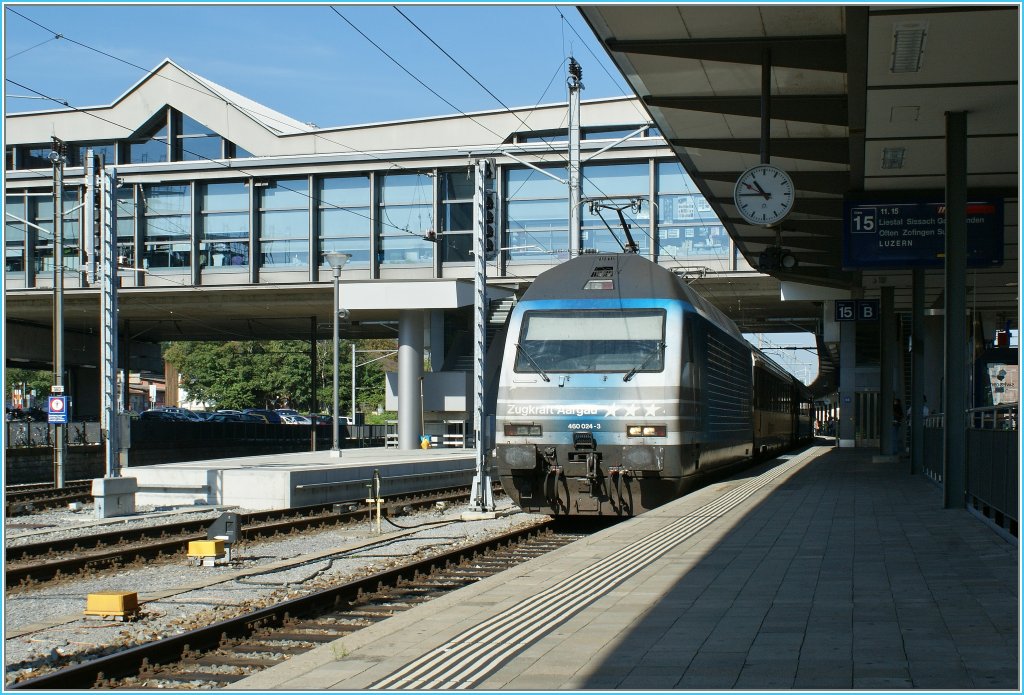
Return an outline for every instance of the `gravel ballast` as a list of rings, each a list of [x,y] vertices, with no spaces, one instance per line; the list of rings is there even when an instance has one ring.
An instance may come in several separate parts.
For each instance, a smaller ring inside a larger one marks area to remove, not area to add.
[[[427,524],[421,528],[400,529],[385,520],[378,536],[375,523],[364,522],[247,545],[237,553],[233,564],[199,568],[181,561],[149,565],[7,593],[4,607],[6,683],[40,675],[68,657],[84,658],[109,652],[109,645],[126,647],[209,624],[258,606],[283,601],[348,579],[386,569],[413,556],[432,554],[530,524],[544,517],[519,512],[506,497],[497,500],[498,518],[462,522],[463,507],[423,511],[396,518],[395,523],[407,528]],[[17,518],[38,528],[26,531],[25,526],[8,529],[7,547],[57,537],[91,534],[111,529],[111,523],[95,524],[91,504],[80,511],[54,510]],[[87,594],[111,591],[137,592],[142,603],[140,618],[129,623],[84,618]],[[215,518],[224,510],[149,510],[113,524],[158,525],[180,519]]]

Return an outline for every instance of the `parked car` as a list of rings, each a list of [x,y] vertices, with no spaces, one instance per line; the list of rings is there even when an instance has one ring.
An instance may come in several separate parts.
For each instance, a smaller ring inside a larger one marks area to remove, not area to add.
[[[298,424],[307,425],[312,424],[312,421],[307,417],[292,409],[276,409],[275,411],[280,415],[283,421],[287,424]]]
[[[283,421],[280,415],[276,412],[272,410],[251,408],[243,410],[243,414],[252,415],[261,419],[270,424],[283,424]]]
[[[139,420],[173,422],[191,422],[192,420],[179,413],[173,411],[161,409],[151,409],[139,413]]]
[[[181,417],[180,418],[186,421],[199,422],[203,421],[203,418],[202,418],[191,410],[174,406],[160,406],[151,410],[154,410],[172,413]]]

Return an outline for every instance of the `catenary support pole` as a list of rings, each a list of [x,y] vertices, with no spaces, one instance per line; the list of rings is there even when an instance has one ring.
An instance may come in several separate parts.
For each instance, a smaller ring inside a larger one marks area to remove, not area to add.
[[[485,245],[485,214],[486,186],[493,162],[483,159],[476,162],[474,205],[474,239],[473,243],[475,264],[474,301],[475,320],[474,325],[474,432],[476,471],[472,485],[470,511],[487,512],[494,510],[490,478],[486,463],[485,439],[484,384],[485,375],[487,295]]]
[[[103,172],[100,187],[102,197],[101,260],[99,271],[101,275],[102,337],[101,347],[103,392],[102,397],[102,427],[105,432],[105,474],[108,478],[120,476],[118,417],[118,328],[117,295],[118,283],[115,194],[116,180],[116,170],[111,167]],[[91,148],[86,155],[91,159],[93,154]]]
[[[53,136],[51,159],[53,166],[53,315],[53,384],[51,392],[56,395],[66,396],[64,385],[64,313],[63,204],[63,173],[66,156],[66,144]],[[66,449],[65,433],[67,427],[56,423],[55,428],[53,464],[53,476],[55,488],[63,488],[65,484],[65,470],[64,465]],[[65,408],[65,417],[70,409]]]
[[[581,135],[580,120],[580,106],[581,92],[584,88],[582,81],[582,68],[576,60],[570,57],[568,69],[569,105],[568,122],[569,154],[568,180],[569,216],[569,230],[570,258],[579,255],[581,243],[581,213],[580,144]]]

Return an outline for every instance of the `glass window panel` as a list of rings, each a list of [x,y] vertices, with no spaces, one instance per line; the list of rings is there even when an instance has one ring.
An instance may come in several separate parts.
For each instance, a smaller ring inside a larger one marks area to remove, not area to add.
[[[397,264],[427,264],[433,261],[433,244],[417,236],[402,234],[397,236],[383,237],[380,240],[379,260],[382,265]]]
[[[134,191],[133,186],[129,186],[116,189],[116,205],[118,217],[130,217],[134,216],[135,212]]]
[[[308,213],[304,210],[276,210],[261,213],[260,239],[308,239]]]
[[[672,193],[695,192],[697,190],[691,179],[679,162],[660,162],[657,164],[658,190],[661,193]]]
[[[555,198],[568,199],[568,190],[567,185],[553,179],[531,168],[512,168],[507,170],[507,194],[508,200],[532,198]],[[565,167],[543,167],[544,170],[563,180],[567,180],[567,171]]]
[[[441,197],[443,201],[458,200],[472,200],[475,194],[475,184],[474,175],[471,170],[467,176],[467,170],[462,170],[455,172],[447,172],[442,175],[441,182]]]
[[[544,135],[535,135],[521,134],[518,138],[519,142],[525,143],[544,142],[548,143],[565,142],[568,140],[568,135],[564,132],[557,133],[552,133]]]
[[[472,262],[474,259],[471,253],[473,246],[473,232],[447,232],[442,237],[438,245],[441,252],[444,262],[453,263]]]
[[[200,264],[204,266],[213,267],[224,270],[235,270],[242,271],[247,270],[249,254],[249,243],[241,241],[212,241],[200,243]]]
[[[304,240],[289,240],[285,241],[274,241],[261,243],[261,266],[266,267],[277,267],[286,266],[294,268],[304,266],[308,263],[308,246]]]
[[[168,146],[166,140],[155,139],[142,142],[136,142],[130,143],[129,150],[129,163],[134,164],[139,163],[160,162],[164,162],[168,161]]]
[[[320,266],[325,267],[329,266],[322,254],[330,252],[349,253],[351,257],[345,267],[368,267],[370,258],[369,239],[368,234],[354,237],[323,239],[321,248]]]
[[[473,203],[447,203],[443,205],[442,231],[473,231]]]
[[[400,235],[405,236],[422,235],[432,228],[432,205],[393,205],[382,208],[382,236],[395,236]]]
[[[230,182],[226,183],[213,183],[203,186],[202,205],[203,211],[247,211],[249,204],[248,187],[242,182]]]
[[[307,209],[309,204],[308,185],[308,179],[284,179],[277,181],[275,185],[270,185],[261,189],[260,200],[261,209],[266,210],[297,209]]]
[[[381,204],[390,206],[400,204],[430,203],[433,196],[433,185],[431,177],[424,174],[389,174],[383,178],[381,194]]]
[[[369,205],[370,195],[369,178],[365,176],[349,176],[345,177],[333,177],[321,179],[320,194],[321,205],[326,208],[335,206],[348,207],[364,207]]]
[[[589,249],[594,249],[600,252],[622,252],[627,240],[624,232],[616,217],[615,222],[609,221],[614,234],[602,225],[600,228],[584,228],[581,233],[581,240],[582,248]],[[630,224],[630,233],[638,248],[638,252],[643,255],[647,255],[650,247],[650,236],[647,226],[636,225]]]
[[[607,139],[620,139],[635,132],[640,128],[639,123],[637,126],[614,129],[584,129],[582,135],[584,140]]]
[[[183,213],[191,210],[190,185],[164,185],[147,185],[143,187],[143,202],[146,215],[158,215],[170,213]]]
[[[514,227],[535,229],[549,227],[568,228],[568,205],[567,200],[556,201],[546,200],[509,202],[507,206],[507,222],[510,229]]]
[[[190,268],[191,254],[190,245],[187,241],[183,243],[152,243],[148,242],[144,244],[143,267],[148,269],[153,268]]]
[[[327,209],[321,210],[321,234],[324,239],[338,237],[365,236],[368,240],[370,230],[369,207],[361,208]]]
[[[44,145],[46,146],[28,147],[21,148],[21,155],[19,163],[19,169],[35,169],[39,168],[52,169],[52,164],[48,158],[52,150],[50,145]]]
[[[180,161],[194,161],[215,160],[222,159],[222,141],[220,137],[216,136],[200,136],[196,137],[184,137],[179,139],[179,146],[181,150]]]
[[[181,114],[181,131],[182,135],[217,135],[214,131],[185,114]]]
[[[584,166],[583,171],[582,192],[584,196],[593,197],[621,195],[647,195],[649,190],[648,165],[644,163],[629,163],[625,164],[598,165]]]
[[[202,231],[205,239],[220,238],[237,238],[248,239],[249,230],[248,213],[208,213],[203,216]]]
[[[172,216],[148,217],[145,220],[145,241],[156,241],[188,239],[190,235],[190,216],[186,215]]]
[[[112,143],[107,143],[103,144],[88,144],[70,145],[69,150],[70,166],[85,166],[87,150],[91,148],[95,157],[101,157],[104,165],[116,164],[116,146]]]
[[[8,244],[15,242],[24,243],[26,226],[22,223],[16,222],[7,214],[5,214],[5,239]],[[5,197],[5,212],[20,219],[25,219],[25,200],[23,196],[19,195],[9,195]]]

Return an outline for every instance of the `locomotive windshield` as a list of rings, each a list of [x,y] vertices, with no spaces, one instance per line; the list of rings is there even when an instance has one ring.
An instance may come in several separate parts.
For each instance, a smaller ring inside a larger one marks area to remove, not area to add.
[[[609,372],[661,372],[664,367],[664,335],[665,311],[647,309],[643,310],[606,310],[528,311],[524,318],[519,339],[515,371],[520,372]]]

